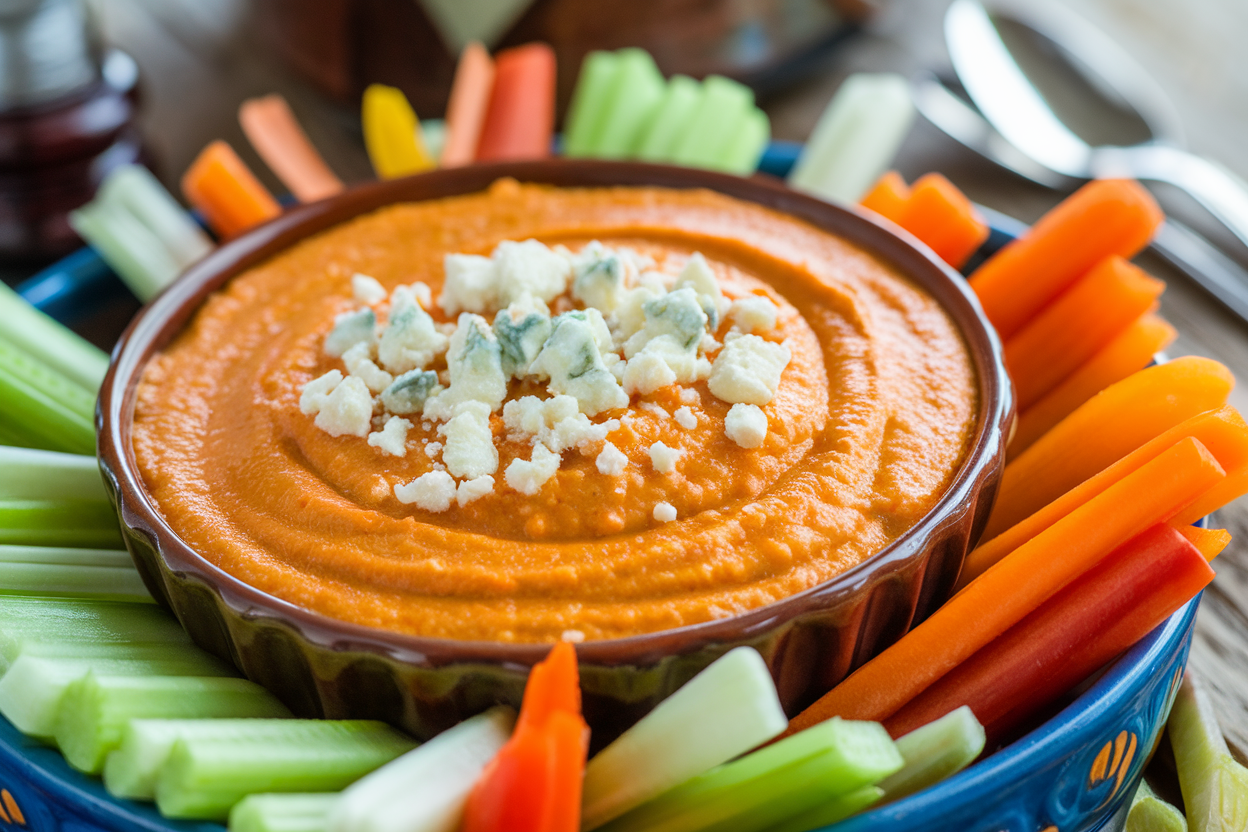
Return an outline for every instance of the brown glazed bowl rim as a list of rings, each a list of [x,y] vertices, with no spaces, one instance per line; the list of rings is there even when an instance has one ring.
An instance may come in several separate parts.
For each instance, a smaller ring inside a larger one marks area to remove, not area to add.
[[[248,619],[267,618],[291,627],[306,641],[323,649],[372,652],[412,665],[434,666],[467,662],[528,667],[544,657],[550,644],[471,641],[408,635],[332,619],[258,590],[210,563],[177,536],[158,511],[139,474],[131,437],[137,386],[151,357],[179,334],[208,295],[234,277],[305,238],[353,218],[391,204],[478,192],[501,177],[565,187],[653,186],[681,189],[704,188],[771,208],[838,235],[890,263],[938,300],[961,331],[977,375],[980,406],[972,444],[953,482],[931,510],[896,541],[848,571],[797,594],[733,617],[616,639],[589,641],[577,645],[580,662],[605,666],[642,665],[718,643],[737,642],[765,634],[809,612],[826,608],[899,571],[926,551],[926,542],[969,510],[988,470],[1001,464],[1000,454],[1013,417],[1013,396],[1004,367],[1001,344],[964,279],[915,238],[883,219],[792,191],[777,180],[762,177],[746,178],[696,169],[639,163],[557,159],[542,161],[467,166],[361,185],[324,201],[301,206],[220,246],[188,271],[135,317],[117,344],[97,404],[98,451],[102,471],[113,487],[125,531],[148,536],[159,554],[163,570],[199,582],[221,598],[226,608]]]

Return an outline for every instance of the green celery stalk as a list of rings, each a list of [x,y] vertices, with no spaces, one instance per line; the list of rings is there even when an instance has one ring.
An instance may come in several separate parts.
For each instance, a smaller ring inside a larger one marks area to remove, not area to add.
[[[170,615],[154,605],[125,603],[110,601],[90,601],[20,596],[0,596],[0,678],[20,653],[44,655],[80,655],[84,647],[94,648],[104,645],[150,643],[190,644],[187,634]]]
[[[0,446],[0,500],[20,500],[53,501],[79,500],[110,504],[100,471],[96,457],[25,448]]]
[[[516,719],[515,711],[506,707],[497,707],[461,723],[414,750],[383,766],[347,788],[331,811],[326,826],[327,832],[454,832],[458,829],[469,794],[485,767],[509,739]]]
[[[699,776],[601,827],[608,832],[757,832],[779,824],[850,792],[874,783],[900,769],[904,761],[887,733],[879,723],[845,721],[834,718]]]
[[[97,392],[109,364],[108,355],[66,327],[37,309],[6,285],[0,282],[0,320],[4,321],[3,337],[25,353],[63,375],[90,393]]]
[[[339,799],[338,793],[318,794],[279,794],[251,794],[234,806],[229,815],[228,826],[230,832],[327,832],[327,821],[330,811]]]
[[[606,110],[610,92],[619,73],[620,57],[613,51],[593,51],[586,56],[582,64],[565,120],[563,152],[567,157],[585,157],[593,154],[608,114]]]
[[[1188,824],[1193,832],[1240,832],[1248,828],[1248,771],[1231,757],[1207,695],[1189,671],[1178,693],[1168,723],[1168,727],[1182,793],[1186,807]]]
[[[101,203],[114,209],[127,211],[156,236],[179,268],[184,268],[200,259],[213,249],[212,243],[197,224],[146,167],[131,164],[114,169],[101,184],[97,197]]]
[[[139,603],[152,601],[127,551],[0,545],[0,592],[27,595],[56,596],[119,600]]]
[[[968,706],[963,706],[946,715],[910,732],[897,740],[896,745],[906,763],[902,769],[879,783],[889,800],[895,800],[923,789],[965,768],[982,753],[986,740],[984,728],[977,720]]]
[[[70,766],[88,773],[100,773],[106,756],[119,745],[125,725],[134,718],[287,718],[291,714],[275,697],[259,685],[240,678],[177,676],[127,677],[99,676],[93,672],[72,683],[66,690],[60,705],[55,734],[56,741]]]
[[[688,129],[691,121],[703,98],[703,88],[696,80],[684,75],[674,75],[668,81],[665,93],[639,139],[635,151],[636,158],[654,162],[665,162],[671,159],[681,138]]]
[[[148,644],[144,645],[93,645],[84,650],[87,655],[79,656],[24,654],[18,656],[0,682],[0,711],[20,732],[40,738],[53,739],[63,697],[70,685],[92,673],[110,676],[234,676],[234,670],[201,650],[178,644]]]
[[[124,547],[116,512],[110,504],[92,500],[16,500],[0,499],[0,545],[21,545],[41,547],[67,547],[101,549],[120,549]]]
[[[811,832],[836,823],[861,811],[879,801],[884,794],[884,790],[877,786],[865,786],[837,797],[808,811],[770,828],[766,832]]]
[[[96,200],[70,213],[69,220],[72,227],[95,249],[141,301],[148,302],[177,277],[180,270],[177,263],[157,235],[125,208]]]
[[[361,721],[285,720],[283,729],[262,739],[249,739],[243,736],[203,736],[176,740],[156,783],[156,805],[166,817],[225,821],[231,808],[249,794],[284,792],[319,792],[339,790],[414,748],[416,744],[382,722]]]
[[[1174,806],[1158,797],[1145,780],[1141,779],[1126,821],[1125,832],[1187,832],[1188,826],[1183,814]]]
[[[622,159],[631,156],[640,142],[642,131],[646,129],[666,93],[666,81],[649,53],[639,48],[625,48],[616,52],[617,68],[611,85],[605,92],[606,100],[603,104],[603,115],[589,155],[610,159]]]
[[[738,132],[744,129],[754,106],[754,94],[747,86],[722,76],[710,75],[702,81],[702,98],[676,144],[670,161],[679,165],[694,167],[714,168],[720,164]]]
[[[24,438],[24,444],[56,451],[95,455],[94,407],[96,396],[0,338],[0,419],[11,432]]]
[[[754,172],[770,137],[770,122],[766,114],[757,107],[752,107],[746,112],[741,125],[723,150],[721,156],[713,165],[714,169],[742,176],[748,176]]]
[[[719,658],[593,758],[586,767],[583,791],[582,830],[592,830],[661,794],[780,735],[788,724],[766,664],[754,649],[741,646]]]

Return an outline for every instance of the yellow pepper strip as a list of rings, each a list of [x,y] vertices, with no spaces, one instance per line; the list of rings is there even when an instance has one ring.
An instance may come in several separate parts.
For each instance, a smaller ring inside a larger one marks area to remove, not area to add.
[[[436,163],[424,146],[418,118],[400,89],[379,84],[372,84],[365,90],[362,107],[363,132],[368,155],[378,178],[393,179],[433,168]]]

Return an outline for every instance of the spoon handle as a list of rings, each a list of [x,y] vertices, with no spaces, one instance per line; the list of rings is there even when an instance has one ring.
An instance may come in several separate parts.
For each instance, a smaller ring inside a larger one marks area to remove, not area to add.
[[[1167,219],[1157,232],[1151,244],[1152,250],[1211,294],[1244,322],[1248,322],[1248,272],[1195,231],[1171,219]]]
[[[1096,151],[1093,161],[1094,174],[1098,177],[1123,176],[1165,182],[1185,190],[1228,227],[1243,242],[1248,246],[1248,186],[1231,172],[1211,161],[1172,147],[1161,145],[1146,145],[1130,148],[1104,148]]]

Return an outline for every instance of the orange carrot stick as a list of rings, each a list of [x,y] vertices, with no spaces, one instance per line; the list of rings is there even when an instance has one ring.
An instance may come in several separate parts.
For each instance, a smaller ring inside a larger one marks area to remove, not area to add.
[[[910,188],[898,172],[891,170],[884,174],[861,200],[860,206],[869,209],[894,222],[899,225],[911,193]]]
[[[918,179],[911,188],[909,198],[905,205],[898,223],[931,248],[943,260],[955,269],[960,268],[988,237],[989,227],[967,197],[941,174],[930,173]]]
[[[1006,365],[1014,385],[1020,409],[1028,408],[1072,374],[1141,316],[1151,309],[1165,288],[1164,282],[1151,277],[1138,267],[1115,255],[1103,260],[1007,341],[1004,347]]]
[[[969,279],[986,314],[1003,339],[1011,337],[1064,290],[1105,257],[1115,254],[1129,258],[1145,246],[1164,217],[1153,198],[1141,185],[1129,180],[1099,180],[1085,185],[1039,220],[1028,232],[984,263]]]
[[[989,540],[1034,513],[1137,448],[1190,417],[1225,405],[1235,379],[1221,363],[1200,357],[1185,357],[1138,372],[1105,390],[1086,402],[1005,467],[999,492],[983,536]]]
[[[1214,458],[1199,442],[1189,437],[1030,540],[943,605],[927,619],[834,688],[790,723],[791,733],[833,717],[881,721],[888,718],[925,689],[1039,607],[1042,603],[1093,567],[1116,548],[1153,525],[1167,519],[1224,475]]]
[[[1190,525],[1184,525],[1176,528],[1178,532],[1198,549],[1207,561],[1211,561],[1226,548],[1232,540],[1232,536],[1227,530],[1219,529],[1205,529]]]
[[[1248,424],[1232,406],[1224,407],[1195,415],[1140,446],[1108,467],[1067,491],[1028,517],[981,544],[967,556],[957,588],[966,585],[1010,553],[1073,511],[1186,438],[1194,438],[1207,448],[1228,475],[1213,488],[1219,488],[1230,479],[1248,469]],[[1186,508],[1176,517],[1177,521],[1191,512]],[[1203,502],[1205,495],[1201,495],[1197,502]]]
[[[258,154],[300,202],[313,202],[340,193],[344,188],[342,181],[333,173],[303,131],[286,101],[280,94],[246,100],[239,109],[239,121],[245,134]]]
[[[1012,461],[1055,425],[1096,394],[1148,365],[1156,354],[1173,341],[1177,334],[1173,327],[1158,316],[1150,313],[1140,317],[1068,377],[1019,415],[1016,429],[1009,445],[1007,459]]]
[[[220,237],[230,237],[281,214],[279,204],[226,142],[219,140],[206,146],[183,176],[181,186],[184,195],[190,203],[201,211],[209,224]]]
[[[446,131],[440,162],[442,167],[455,167],[471,163],[475,158],[494,82],[495,66],[485,47],[479,42],[473,41],[466,45],[459,59],[446,111]]]
[[[478,161],[538,159],[548,157],[554,128],[555,56],[553,50],[544,43],[532,43],[500,52],[496,58],[494,82],[476,156]]]

